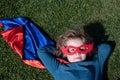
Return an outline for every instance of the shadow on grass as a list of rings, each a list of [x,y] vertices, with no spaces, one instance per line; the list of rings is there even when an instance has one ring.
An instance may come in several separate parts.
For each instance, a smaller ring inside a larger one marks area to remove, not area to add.
[[[120,78],[116,79],[119,80],[120,80]]]
[[[86,24],[88,25],[83,26],[84,29],[86,33],[88,33],[92,38],[93,36],[93,39],[97,46],[98,45],[104,43],[108,43],[111,47],[112,51],[111,49],[111,54],[113,52],[116,44],[115,41],[108,41],[109,35],[106,35],[106,32],[104,27],[101,23],[96,21],[97,22]],[[104,71],[103,73],[104,77],[103,75],[103,80],[109,80],[108,77],[107,73],[108,69],[107,63],[108,65],[108,59],[110,58],[108,58],[105,63],[104,68],[103,72]]]

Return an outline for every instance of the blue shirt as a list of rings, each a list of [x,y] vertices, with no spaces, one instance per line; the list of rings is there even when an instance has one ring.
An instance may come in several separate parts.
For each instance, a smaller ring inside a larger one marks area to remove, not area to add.
[[[47,53],[50,52],[52,52],[52,50],[50,47],[47,47],[47,49],[43,48],[39,48],[38,51],[38,53],[37,53],[39,57],[42,62],[46,67],[48,70],[53,76],[55,80],[102,80],[103,72],[104,63],[108,57],[110,53],[111,49],[110,45],[106,44],[102,44],[98,46],[98,53],[94,56],[92,60],[89,61],[75,62],[67,64],[64,64],[60,63],[57,59],[56,61],[56,57],[51,54]],[[50,49],[51,51],[49,51]]]

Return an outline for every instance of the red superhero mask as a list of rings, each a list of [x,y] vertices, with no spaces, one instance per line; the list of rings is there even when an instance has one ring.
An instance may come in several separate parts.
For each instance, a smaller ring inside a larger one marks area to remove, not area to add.
[[[94,43],[90,44],[84,44],[78,47],[70,46],[62,47],[60,48],[63,53],[64,54],[69,55],[73,55],[78,52],[78,53],[83,54],[88,54],[93,48]]]

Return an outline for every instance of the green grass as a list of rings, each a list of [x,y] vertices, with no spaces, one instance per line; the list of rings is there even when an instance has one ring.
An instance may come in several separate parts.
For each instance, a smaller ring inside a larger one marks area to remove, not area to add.
[[[109,36],[108,40],[111,40],[116,42],[116,46],[108,61],[108,72],[107,70],[109,80],[116,80],[120,79],[120,31],[120,1],[118,0],[1,0],[0,3],[0,19],[6,18],[19,17],[19,16],[26,17],[30,18],[32,21],[40,27],[43,28],[46,33],[54,40],[61,34],[65,32],[67,29],[72,28],[77,28],[78,26],[82,26],[87,25],[87,24],[92,22],[93,23],[97,21],[101,23],[104,27],[106,31],[106,34],[109,34]],[[12,51],[12,50],[6,43],[2,38],[0,35],[0,80],[53,80],[52,76],[49,74],[47,70],[38,69],[27,65],[23,63],[18,55]]]

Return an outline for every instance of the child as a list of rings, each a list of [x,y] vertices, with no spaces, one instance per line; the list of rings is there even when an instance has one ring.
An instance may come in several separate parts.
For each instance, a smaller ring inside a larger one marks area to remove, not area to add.
[[[54,76],[55,80],[102,80],[103,72],[103,68],[104,64],[110,53],[111,49],[111,47],[107,44],[101,44],[97,46],[95,46],[95,43],[94,43],[92,38],[87,34],[85,33],[83,29],[74,30],[70,30],[68,31],[64,34],[59,37],[56,43],[56,49],[54,49],[54,42],[47,37],[40,31],[36,28],[36,27],[31,21],[26,18],[20,17],[16,18],[12,18],[4,19],[0,20],[0,27],[4,27],[4,31],[1,33],[3,37],[6,41],[12,48],[14,51],[18,53],[23,61],[29,65],[39,68],[44,68],[44,67],[41,63],[41,61],[52,75]],[[50,53],[55,53],[53,54],[48,54]]]
[[[107,44],[101,44],[95,47],[94,44],[95,44],[92,39],[89,35],[85,33],[83,29],[79,29],[77,30],[70,30],[68,31],[64,34],[60,36],[56,42],[56,45],[55,54],[47,54],[53,52],[53,48],[52,46],[48,46],[41,48],[39,48],[37,53],[39,58],[48,70],[53,76],[55,80],[102,80],[103,72],[103,68],[105,60],[107,59],[110,53],[111,49],[111,47]],[[61,60],[65,62],[66,63],[61,63],[60,61],[56,59],[56,57]]]

